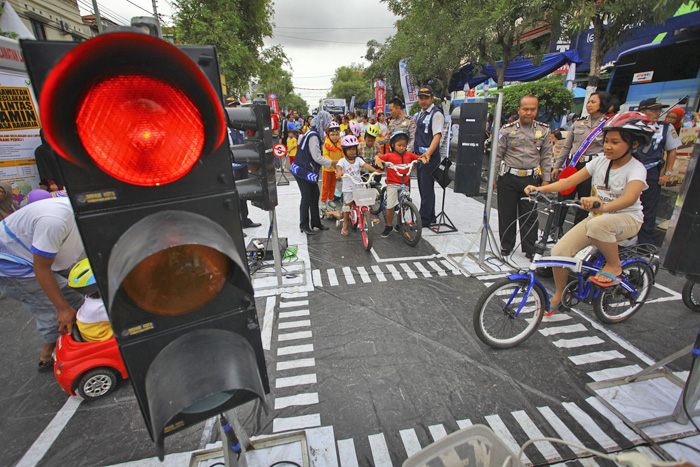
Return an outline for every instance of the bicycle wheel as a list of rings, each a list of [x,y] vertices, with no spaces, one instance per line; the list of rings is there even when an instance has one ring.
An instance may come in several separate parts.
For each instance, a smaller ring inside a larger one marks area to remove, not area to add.
[[[685,305],[691,310],[695,312],[700,312],[700,282],[696,282],[688,279],[685,284],[682,291],[682,298]]]
[[[405,200],[399,203],[400,208],[399,213],[400,218],[399,221],[403,240],[410,246],[416,246],[420,240],[422,228],[422,221],[420,217],[419,212],[415,205],[409,201]]]
[[[384,205],[384,200],[386,188],[384,187],[379,188],[375,187],[374,189],[377,190],[378,194],[375,202],[370,208],[372,215],[378,216],[381,212]]]
[[[365,250],[369,251],[372,246],[372,240],[370,234],[371,216],[369,210],[364,210],[362,213],[363,219],[362,234],[362,238]]]
[[[606,323],[611,324],[624,321],[641,308],[649,294],[654,280],[654,276],[652,270],[645,262],[639,261],[634,261],[623,266],[622,276],[636,289],[638,293],[636,297],[632,297],[630,293],[620,285],[612,286],[605,288],[601,288],[598,296],[594,298],[593,303],[594,312],[600,321]]]
[[[542,320],[546,299],[539,287],[533,287],[529,294],[526,294],[529,283],[528,279],[516,279],[502,278],[487,289],[482,295],[477,303],[473,318],[475,331],[480,340],[494,348],[508,348],[513,347],[523,342],[533,334]],[[521,312],[516,316],[518,308],[524,302]]]
[[[359,221],[356,209],[352,208],[350,212],[350,223],[353,230],[357,230]]]

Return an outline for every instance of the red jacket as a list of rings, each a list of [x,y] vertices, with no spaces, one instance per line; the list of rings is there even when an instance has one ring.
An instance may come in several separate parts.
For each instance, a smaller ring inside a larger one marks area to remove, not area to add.
[[[393,152],[384,154],[378,156],[380,160],[394,164],[404,164],[409,163],[420,158],[420,156],[406,151],[403,155]],[[391,168],[386,169],[387,176],[386,180],[388,184],[403,184],[402,178],[406,180],[406,184],[408,185],[408,178],[411,174],[400,170],[398,171],[402,174],[401,177],[397,171]]]

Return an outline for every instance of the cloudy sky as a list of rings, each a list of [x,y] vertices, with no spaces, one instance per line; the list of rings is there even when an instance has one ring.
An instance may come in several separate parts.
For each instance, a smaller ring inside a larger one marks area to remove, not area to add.
[[[331,85],[331,78],[338,67],[355,63],[368,64],[362,57],[366,52],[366,44],[371,38],[381,42],[394,33],[396,17],[378,0],[353,0],[349,2],[339,2],[324,0],[276,0],[274,7],[274,37],[265,39],[265,46],[282,45],[291,62],[291,70],[296,92],[308,102],[310,109],[317,107],[319,99],[325,96]],[[102,0],[98,2],[101,14],[120,23],[127,23],[132,16],[143,16],[152,11],[152,2],[147,0]],[[169,22],[173,13],[172,0],[157,0],[158,11]],[[92,14],[92,8],[90,0],[77,0],[82,14]]]

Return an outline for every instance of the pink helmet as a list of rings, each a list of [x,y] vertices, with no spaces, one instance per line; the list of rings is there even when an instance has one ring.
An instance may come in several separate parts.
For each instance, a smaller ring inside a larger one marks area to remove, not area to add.
[[[341,147],[343,148],[347,148],[355,146],[359,146],[359,142],[356,136],[352,135],[345,135],[341,140]]]
[[[655,134],[655,130],[649,117],[640,112],[632,111],[620,113],[608,120],[602,129],[603,133],[610,131],[625,131],[631,134],[634,139],[638,140],[641,145],[647,144]]]
[[[354,136],[359,138],[361,129],[360,125],[355,121],[350,121],[348,126],[350,131]]]
[[[340,126],[336,121],[332,121],[329,125],[326,130],[326,132],[336,131],[340,131]]]

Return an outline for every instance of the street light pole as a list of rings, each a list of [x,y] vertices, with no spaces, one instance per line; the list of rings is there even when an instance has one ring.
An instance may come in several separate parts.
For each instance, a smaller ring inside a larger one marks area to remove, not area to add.
[[[103,33],[103,29],[101,21],[101,18],[97,2],[97,0],[92,0],[94,15],[95,13],[95,18],[98,30],[98,34],[102,34]]]

